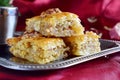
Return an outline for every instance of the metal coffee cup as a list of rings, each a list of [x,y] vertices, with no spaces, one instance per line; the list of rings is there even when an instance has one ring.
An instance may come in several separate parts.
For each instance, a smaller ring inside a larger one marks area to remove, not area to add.
[[[0,44],[5,44],[6,43],[6,39],[9,38],[13,37],[14,35],[14,34],[16,27],[18,12],[18,8],[16,7],[0,7]]]

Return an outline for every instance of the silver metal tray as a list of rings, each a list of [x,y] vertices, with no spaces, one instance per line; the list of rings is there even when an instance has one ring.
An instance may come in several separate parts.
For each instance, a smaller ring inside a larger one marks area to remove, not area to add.
[[[52,62],[53,63],[45,64],[41,64],[43,65],[39,64],[28,63],[26,62],[20,63],[20,61],[16,62],[12,61],[11,58],[14,57],[10,54],[9,50],[9,47],[5,44],[1,44],[0,47],[0,65],[6,68],[17,70],[29,71],[42,70],[49,70],[60,69],[69,67],[75,65],[88,61],[94,59],[104,56],[117,52],[119,52],[120,50],[120,45],[118,40],[118,42],[116,41],[106,40],[100,39],[101,47],[102,51],[98,53],[93,54],[85,56],[75,57],[73,57],[61,60]]]

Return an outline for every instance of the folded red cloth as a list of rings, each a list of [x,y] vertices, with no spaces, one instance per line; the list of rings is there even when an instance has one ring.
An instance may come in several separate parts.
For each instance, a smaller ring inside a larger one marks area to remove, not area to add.
[[[25,22],[26,18],[28,18],[38,15],[43,11],[49,8],[53,8],[55,7],[59,8],[63,11],[67,11],[72,12],[78,15],[79,15],[80,18],[84,27],[87,29],[85,30],[91,30],[89,29],[93,28],[97,29],[99,33],[103,33],[102,39],[103,38],[105,38],[110,39],[109,35],[109,31],[105,30],[104,27],[104,26],[113,27],[116,23],[120,21],[120,15],[119,17],[120,8],[119,10],[120,5],[119,0],[96,0],[98,1],[94,0],[75,0],[77,1],[72,0],[68,1],[69,0],[14,0],[13,3],[13,5],[18,7],[19,9],[20,14],[21,12],[21,16],[20,16],[18,21],[17,30],[24,30],[25,28]],[[91,17],[95,17],[97,20],[96,22],[92,23],[89,22],[88,19],[89,18]]]

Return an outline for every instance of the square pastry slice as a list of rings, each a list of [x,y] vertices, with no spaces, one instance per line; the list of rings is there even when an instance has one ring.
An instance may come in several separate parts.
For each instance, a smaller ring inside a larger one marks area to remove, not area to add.
[[[96,33],[90,32],[86,32],[86,34],[78,36],[68,37],[69,38],[64,38],[64,40],[67,46],[68,45],[70,48],[70,54],[73,55],[77,56],[86,55],[93,54],[101,51],[99,39],[99,37]]]
[[[77,15],[73,13],[67,12],[62,12],[59,10],[55,8],[56,9],[52,8],[54,9],[49,9],[44,12],[42,12],[40,16],[37,16],[27,19],[26,24],[27,25],[26,30],[27,31],[29,32],[36,31],[43,35],[43,36],[52,37],[64,37],[75,36],[79,35],[84,34],[84,28],[81,24],[80,21],[81,23],[81,21]]]
[[[46,38],[43,37],[39,38],[28,38],[22,39],[12,38],[7,40],[7,41],[10,46],[10,51],[14,56],[25,59],[31,62],[40,64],[44,64],[57,60],[65,58],[68,56],[66,52],[68,49],[65,44],[63,40],[60,38]]]

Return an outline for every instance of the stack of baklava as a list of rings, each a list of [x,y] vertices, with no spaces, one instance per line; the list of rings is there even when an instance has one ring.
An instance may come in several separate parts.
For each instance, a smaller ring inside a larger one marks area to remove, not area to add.
[[[32,18],[26,20],[26,30],[22,36],[7,39],[7,42],[10,47],[10,52],[15,56],[20,58],[25,59],[31,62],[42,64],[44,64],[57,60],[65,58],[67,58],[69,55],[78,56],[93,54],[99,52],[100,52],[100,46],[99,37],[96,33],[92,32],[88,32],[88,31],[84,33],[84,28],[81,24],[80,22],[81,22],[77,15],[69,12],[63,12],[58,9],[59,8],[55,8],[53,9],[49,9],[43,12],[38,16],[36,16]]]

